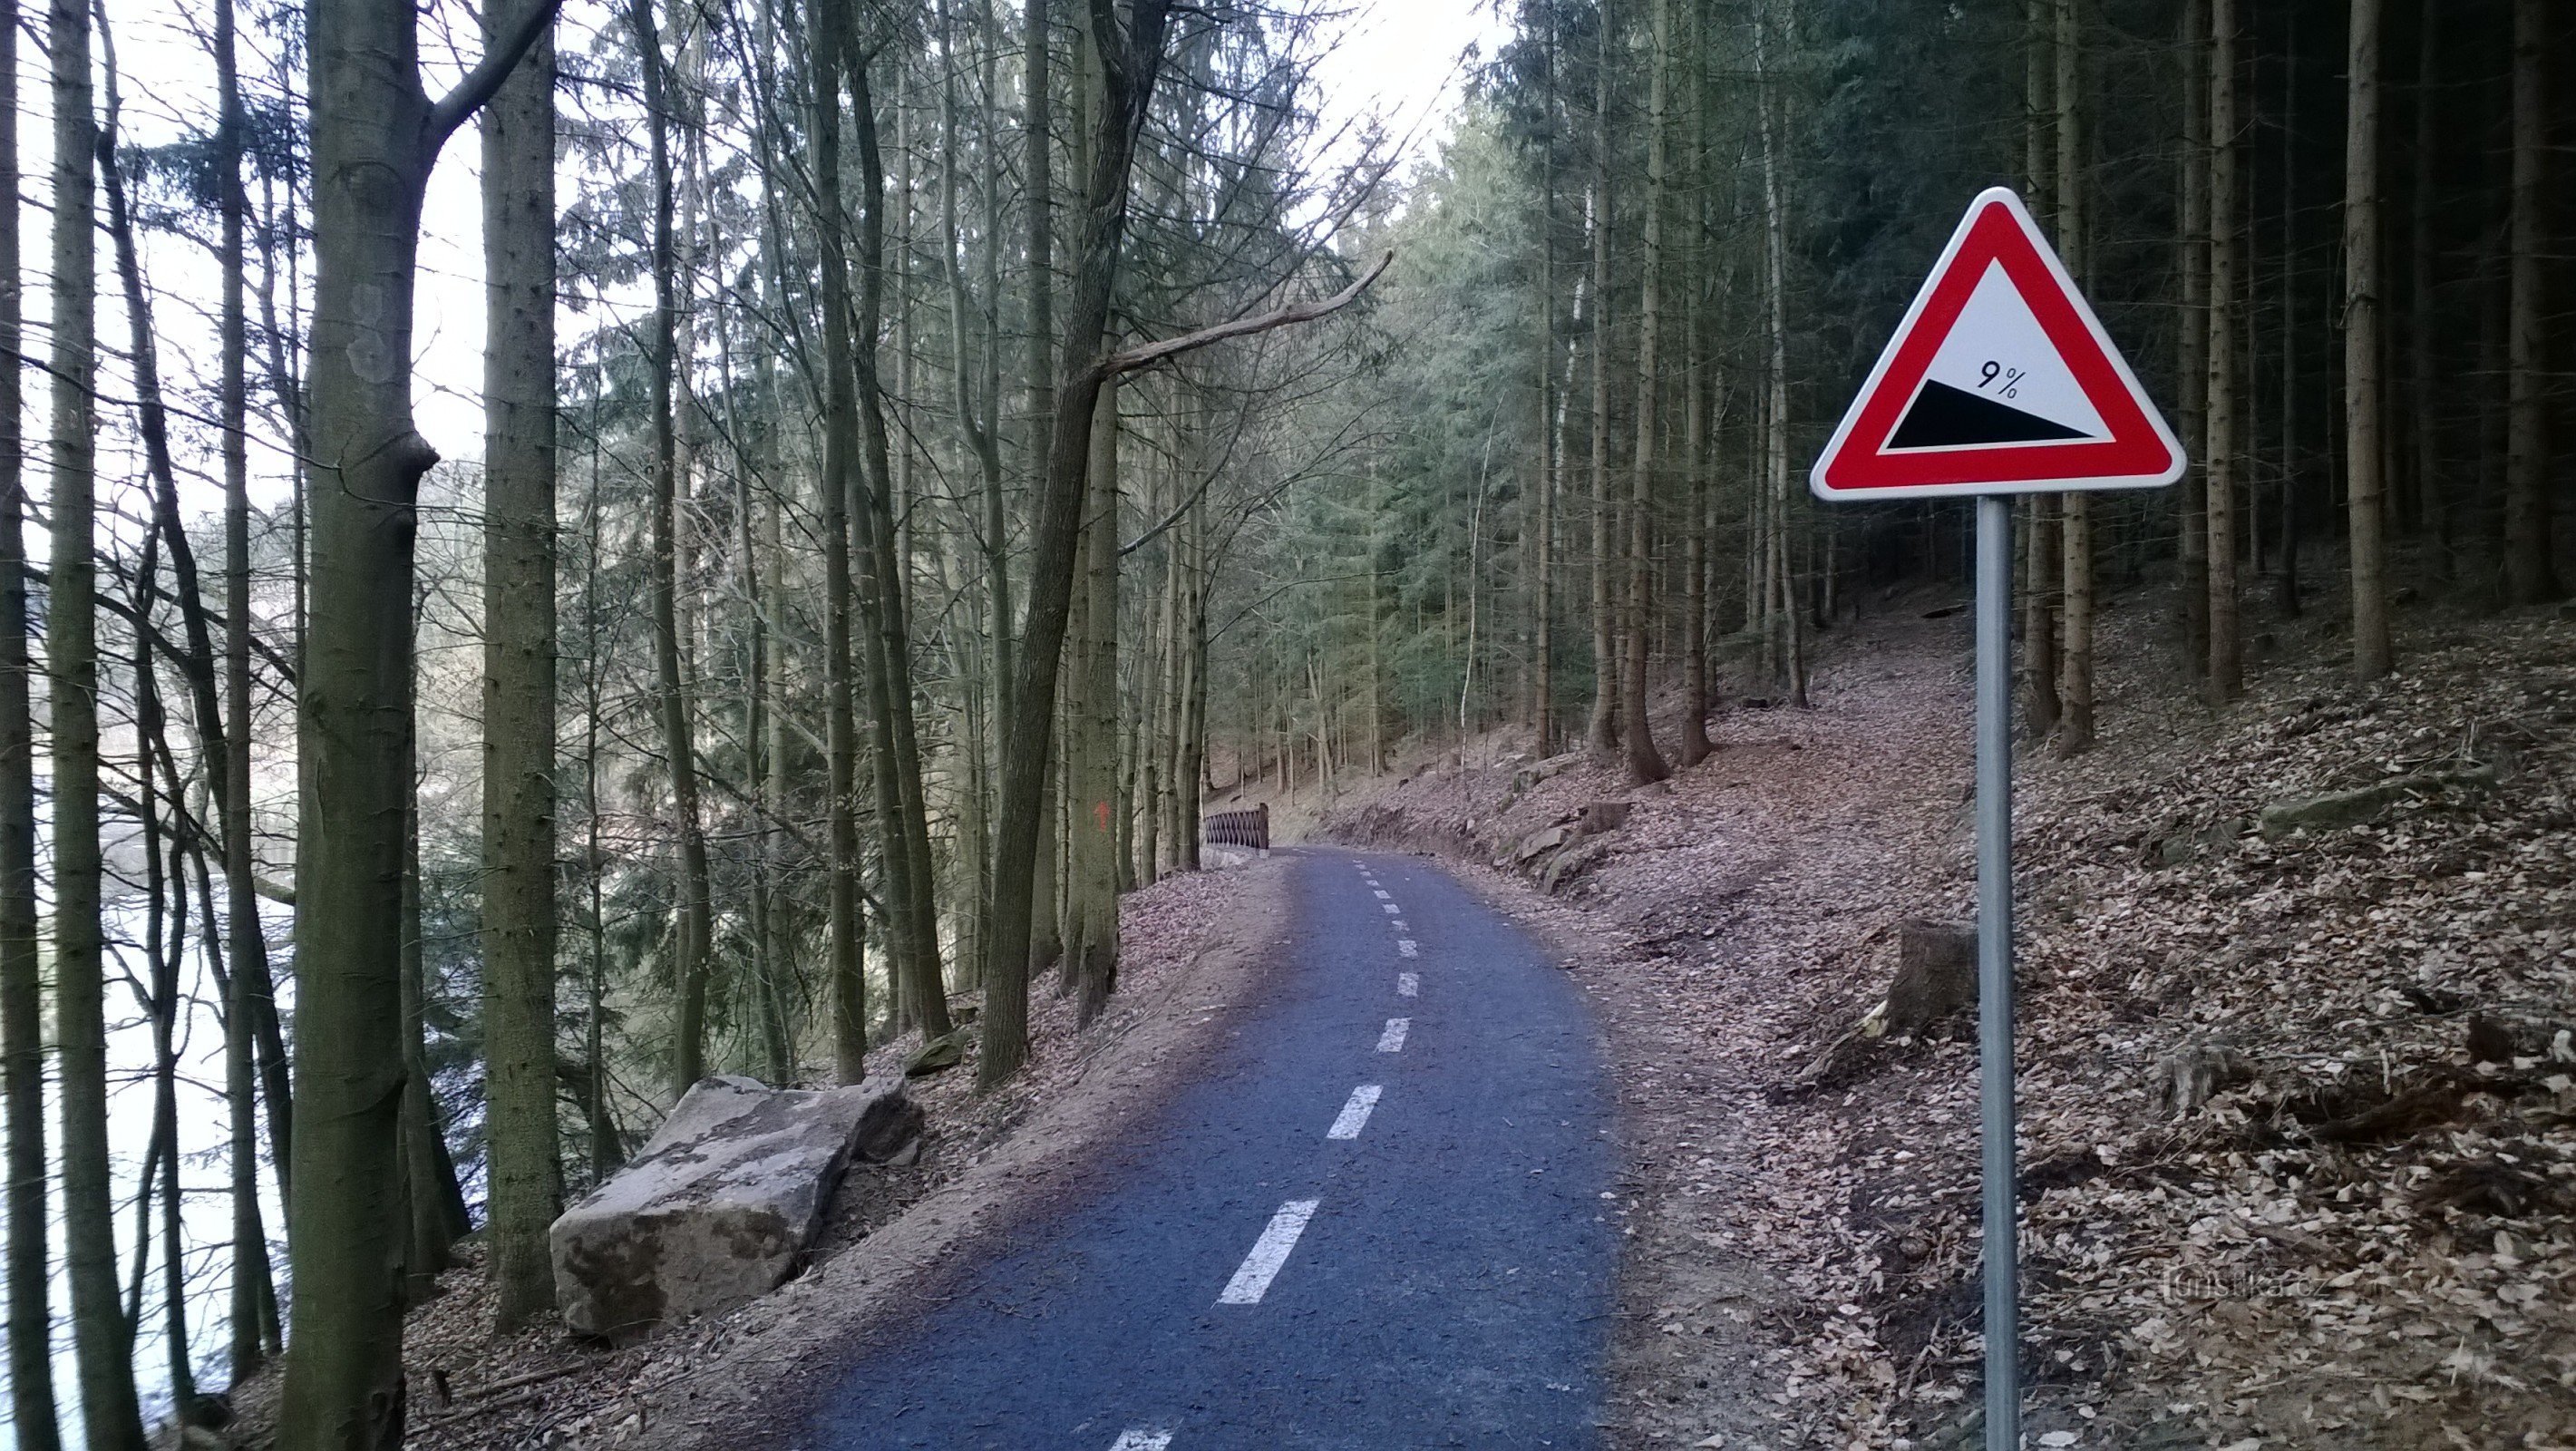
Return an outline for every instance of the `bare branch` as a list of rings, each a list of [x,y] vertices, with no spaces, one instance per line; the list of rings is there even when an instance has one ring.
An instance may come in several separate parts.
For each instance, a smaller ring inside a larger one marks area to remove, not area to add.
[[[560,0],[523,0],[525,7],[514,28],[498,32],[495,43],[455,87],[434,103],[426,125],[429,151],[434,155],[458,128],[495,94],[553,21]]]
[[[1370,286],[1392,263],[1395,254],[1390,250],[1367,272],[1338,293],[1319,301],[1294,304],[1261,315],[1238,319],[1171,338],[1140,345],[1111,354],[1098,365],[1103,376],[1113,376],[1147,368],[1171,358],[1222,341],[1323,318],[1343,308]]]

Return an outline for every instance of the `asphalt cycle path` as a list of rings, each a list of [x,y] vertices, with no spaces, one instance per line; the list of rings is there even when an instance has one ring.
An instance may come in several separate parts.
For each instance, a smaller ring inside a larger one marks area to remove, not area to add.
[[[864,1353],[826,1394],[795,1451],[1237,1451],[1596,1447],[1615,1260],[1609,1094],[1593,1021],[1573,983],[1499,915],[1426,861],[1402,856],[1289,851],[1292,929],[1267,970],[1268,989],[1201,1076],[1126,1136],[1080,1201],[1020,1229],[907,1333]]]

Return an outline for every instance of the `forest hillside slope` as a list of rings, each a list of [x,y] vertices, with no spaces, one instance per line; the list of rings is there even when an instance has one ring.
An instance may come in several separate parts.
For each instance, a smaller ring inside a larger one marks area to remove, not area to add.
[[[2016,835],[2026,1327],[2033,1435],[2049,1445],[2549,1446],[2576,1442],[2576,1328],[2564,1287],[2576,1264],[2576,1006],[2575,626],[2558,612],[2475,618],[2418,611],[2402,628],[2399,674],[2354,686],[2324,627],[2284,620],[2259,640],[2287,663],[2262,666],[2241,704],[2214,712],[2162,669],[2168,600],[2137,596],[2106,618],[2100,747],[2066,760],[2023,745]],[[1964,1017],[1911,1041],[1853,1035],[1888,989],[1902,920],[1971,921],[1967,620],[1945,597],[1886,599],[1826,646],[1807,710],[1722,708],[1709,761],[1642,791],[1578,754],[1538,763],[1476,746],[1329,808],[1326,835],[1471,859],[1497,896],[1559,945],[1600,1006],[1621,1082],[1627,1226],[1614,1444],[1964,1445],[1979,1397],[1976,1055]],[[1726,1366],[1750,1355],[1763,1369],[1752,1397]]]

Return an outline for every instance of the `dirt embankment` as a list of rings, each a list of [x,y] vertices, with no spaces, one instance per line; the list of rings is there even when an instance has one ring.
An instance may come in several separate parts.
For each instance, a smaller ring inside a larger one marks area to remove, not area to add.
[[[427,1451],[522,1451],[538,1447],[728,1451],[783,1442],[800,1425],[805,1396],[827,1390],[840,1366],[886,1322],[936,1303],[943,1278],[972,1259],[973,1246],[1036,1211],[1085,1192],[1092,1153],[1185,1082],[1256,990],[1263,947],[1282,936],[1284,863],[1176,876],[1123,900],[1121,988],[1098,1023],[1076,1035],[1072,1000],[1039,993],[1033,1007],[1031,1068],[991,1096],[973,1093],[975,1058],[912,1087],[928,1113],[922,1155],[909,1166],[853,1166],[807,1270],[774,1293],[727,1315],[688,1324],[643,1345],[614,1350],[573,1340],[550,1318],[506,1340],[490,1336],[492,1297],[474,1242],[460,1247],[468,1262],[441,1279],[441,1295],[411,1314],[405,1344],[412,1446]],[[242,1445],[268,1445],[274,1372],[245,1395]],[[872,1053],[870,1071],[898,1073],[919,1040],[908,1037]]]
[[[2155,613],[2137,605],[2107,623],[2100,748],[2068,761],[2026,748],[2018,780],[2024,1262],[2032,1444],[2052,1446],[2576,1446],[2576,944],[2576,627],[2557,617],[2419,620],[2401,636],[2401,674],[2366,688],[2344,678],[2331,640],[2279,627],[2271,646],[2320,663],[2264,670],[2246,702],[2214,713],[2162,670]],[[1610,1032],[1624,1116],[1627,1245],[1610,1435],[1616,1446],[1960,1446],[1980,1400],[1975,1065],[1969,1026],[1822,1055],[1886,992],[1902,918],[1968,921],[1973,907],[1966,621],[1918,599],[1848,627],[1825,649],[1808,710],[1730,710],[1715,721],[1718,756],[1642,791],[1578,757],[1426,770],[1334,810],[1327,834],[1471,859],[1497,899],[1562,947]],[[1625,824],[1585,834],[1585,807],[1623,801]]]

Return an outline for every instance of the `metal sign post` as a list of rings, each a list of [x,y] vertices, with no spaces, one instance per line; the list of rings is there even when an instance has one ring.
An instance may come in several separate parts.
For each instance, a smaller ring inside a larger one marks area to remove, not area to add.
[[[2020,1416],[2011,849],[2011,654],[2012,494],[2159,487],[2176,482],[2186,467],[2184,452],[2017,196],[1999,187],[1977,197],[1809,475],[1812,492],[1826,502],[1974,496],[1977,534],[1975,724],[1986,1390],[1985,1443],[1990,1451],[2019,1451]]]
[[[1985,1276],[1986,1444],[1990,1451],[2018,1451],[2020,1414],[2018,1354],[2016,1117],[2014,1091],[2012,870],[2011,865],[2011,659],[2012,501],[2007,496],[1985,495],[1977,499],[1977,531],[1975,724],[1983,1230]]]

